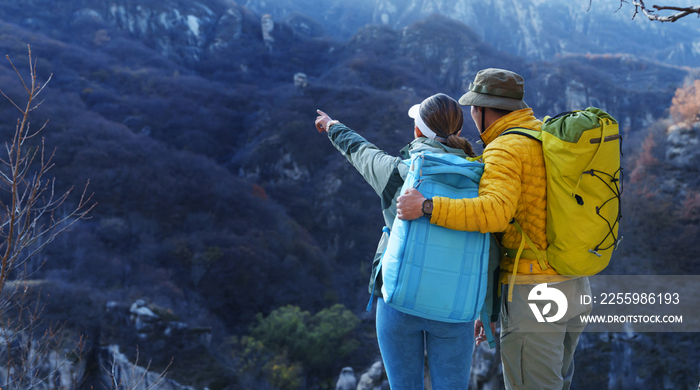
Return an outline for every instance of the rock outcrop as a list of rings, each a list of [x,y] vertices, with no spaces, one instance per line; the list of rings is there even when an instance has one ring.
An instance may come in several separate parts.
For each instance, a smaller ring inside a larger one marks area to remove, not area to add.
[[[368,371],[362,374],[358,383],[356,390],[383,390],[386,386],[388,389],[388,382],[383,380],[384,374],[384,370],[382,361],[377,361],[372,365]]]
[[[188,65],[193,65],[239,41],[245,33],[246,16],[251,19],[250,11],[232,2],[225,4],[214,1],[185,2],[177,0],[132,2],[124,0],[105,0],[85,1],[77,0],[57,9],[50,4],[41,6],[46,0],[41,0],[33,4],[37,9],[53,9],[54,15],[40,15],[25,3],[25,8],[19,11],[30,13],[32,23],[29,27],[41,30],[46,20],[53,18],[66,18],[71,26],[102,25],[106,28],[115,27],[136,37],[165,56],[169,58]],[[99,37],[103,42],[107,36]],[[261,37],[256,38],[262,42]]]
[[[182,385],[177,382],[167,378],[167,372],[152,372],[141,366],[133,364],[129,360],[120,350],[119,345],[112,345],[102,348],[100,358],[103,367],[110,369],[103,370],[103,383],[119,383],[121,387],[131,390],[196,390],[192,387]]]
[[[81,354],[79,340],[74,346],[76,350],[64,349],[63,345],[58,349],[54,349],[55,345],[54,340],[43,338],[31,339],[29,350],[22,350],[26,345],[24,335],[2,329],[3,339],[10,342],[13,352],[18,358],[18,364],[13,365],[9,372],[12,379],[8,380],[8,365],[0,365],[0,382],[5,383],[16,381],[16,389],[31,388],[38,390],[65,389],[77,389],[83,381],[86,374],[86,361]],[[120,350],[119,345],[110,345],[106,347],[94,347],[99,349],[99,361],[97,365],[100,369],[101,383],[105,384],[118,383],[120,388],[132,390],[196,390],[191,387],[182,385],[167,378],[167,372],[153,372],[144,367],[138,365],[139,362],[132,363]],[[29,366],[20,363],[19,356],[36,364]],[[0,352],[7,356],[6,344],[0,346]]]
[[[161,53],[169,57],[178,57],[195,62],[201,60],[207,41],[207,37],[212,31],[216,31],[220,18],[213,10],[200,3],[195,3],[185,8],[180,4],[176,4],[169,2],[150,6],[125,2],[112,2],[109,6],[105,19],[120,28],[129,32],[151,44]]]
[[[12,389],[25,389],[32,388],[38,390],[50,390],[58,387],[66,389],[77,388],[82,381],[85,371],[86,364],[76,353],[80,348],[75,346],[75,351],[63,345],[56,347],[56,337],[49,336],[29,338],[24,331],[14,331],[4,328],[0,328],[0,353],[4,357],[1,361],[0,368],[0,384],[13,383]],[[6,359],[10,355],[15,363],[8,363]]]
[[[344,367],[341,372],[336,383],[335,390],[355,390],[356,385],[358,380],[355,377],[354,370],[350,367]]]
[[[243,16],[240,10],[231,8],[224,13],[219,20],[214,30],[213,37],[213,41],[208,48],[210,52],[216,52],[224,49],[228,47],[233,43],[241,38],[243,29]]]
[[[294,84],[297,89],[303,89],[308,87],[308,76],[304,73],[299,72],[301,73],[296,73],[294,76]]]
[[[272,51],[272,45],[275,40],[272,34],[274,30],[275,25],[274,20],[270,14],[266,14],[261,17],[261,26],[262,36],[265,43],[268,48]]]
[[[192,327],[186,323],[179,320],[179,317],[165,309],[153,304],[148,304],[145,300],[138,299],[129,307],[128,312],[129,321],[133,326],[138,338],[145,340],[150,340],[166,338],[167,339],[174,339],[186,349],[191,349],[201,346],[207,347],[211,340],[211,328],[207,327]],[[127,314],[119,312],[121,306],[116,302],[108,302],[106,306],[107,310],[112,312],[112,319],[118,321],[119,314]]]
[[[666,161],[674,167],[687,171],[697,172],[700,168],[700,122],[696,122],[691,125],[684,123],[672,125],[668,130],[666,152]]]
[[[129,310],[131,314],[130,319],[134,324],[134,326],[140,338],[145,338],[156,329],[155,327],[160,317],[147,307],[145,301],[141,300],[138,300],[133,303]]]

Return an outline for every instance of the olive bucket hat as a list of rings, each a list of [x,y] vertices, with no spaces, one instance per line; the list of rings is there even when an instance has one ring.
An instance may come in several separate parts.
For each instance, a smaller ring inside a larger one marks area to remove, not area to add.
[[[513,72],[507,70],[494,68],[488,68],[478,72],[473,83],[470,83],[468,92],[459,99],[460,105],[495,108],[510,111],[514,111],[530,107],[523,101],[524,91],[524,79],[519,75]]]

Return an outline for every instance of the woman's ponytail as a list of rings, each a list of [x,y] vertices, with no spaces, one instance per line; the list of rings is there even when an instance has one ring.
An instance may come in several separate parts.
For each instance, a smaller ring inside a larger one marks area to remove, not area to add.
[[[476,157],[476,153],[474,152],[470,143],[464,138],[458,136],[454,134],[449,135],[445,144],[449,147],[464,150],[465,154],[471,157]]]

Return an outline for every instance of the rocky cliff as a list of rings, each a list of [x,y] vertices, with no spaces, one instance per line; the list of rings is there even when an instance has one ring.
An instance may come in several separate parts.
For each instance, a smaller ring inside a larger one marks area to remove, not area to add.
[[[683,64],[700,63],[700,43],[697,25],[690,20],[673,26],[653,24],[641,16],[632,21],[633,7],[622,6],[616,2],[584,2],[524,0],[489,0],[477,2],[466,0],[449,1],[439,0],[387,0],[350,2],[336,1],[327,2],[325,7],[307,7],[306,3],[287,0],[274,1],[246,0],[245,6],[260,13],[269,13],[278,18],[283,18],[291,12],[302,10],[316,19],[331,22],[335,25],[332,33],[341,38],[346,38],[366,23],[383,24],[399,29],[434,14],[440,14],[468,25],[484,39],[498,49],[532,60],[550,60],[559,54],[578,53],[624,53],[651,58],[679,65]],[[685,0],[684,4],[692,4],[691,0]]]
[[[247,0],[239,5],[232,1],[204,0],[193,2],[170,0],[163,2],[147,1],[136,4],[125,0],[74,1],[61,7],[47,0],[32,0],[12,4],[0,12],[9,17],[23,16],[23,25],[30,27],[45,24],[45,18],[68,20],[72,25],[105,21],[139,37],[166,55],[192,63],[199,61],[239,40],[247,24],[259,25],[261,15],[269,14],[296,35],[311,37],[329,34],[344,41],[366,24],[383,24],[399,29],[434,14],[440,14],[467,25],[495,48],[531,60],[551,60],[557,56],[575,53],[624,53],[677,65],[700,64],[700,42],[697,25],[685,19],[671,25],[652,24],[642,16],[632,20],[633,8],[610,2],[581,2],[524,0],[488,0],[476,3],[466,0],[451,1],[419,0],[388,0],[351,2],[335,0],[318,5],[315,1],[267,0]],[[459,31],[444,31],[445,37]]]
[[[700,43],[689,41],[691,26],[662,26],[605,15],[612,11],[610,4],[597,4],[587,13],[575,4],[490,0],[477,5],[467,1],[450,2],[413,0],[406,4],[383,0],[373,5],[370,22],[391,26],[380,39],[377,28],[362,30],[351,39],[343,57],[334,56],[337,63],[362,51],[375,51],[375,55],[407,58],[414,63],[403,66],[426,76],[449,93],[461,94],[479,69],[492,66],[509,68],[529,77],[526,99],[535,108],[548,114],[590,105],[600,106],[620,116],[625,127],[640,128],[662,116],[666,101],[700,55]],[[212,62],[219,63],[235,58],[232,67],[241,76],[253,77],[262,70],[252,63],[266,51],[275,51],[273,57],[288,58],[292,50],[303,51],[318,47],[318,43],[309,44],[306,40],[339,30],[343,24],[335,16],[362,18],[370,14],[370,4],[360,1],[356,6],[333,4],[320,8],[309,3],[248,1],[242,6],[232,2],[204,1],[194,3],[178,1],[133,3],[115,0],[94,2],[76,1],[64,8],[42,0],[34,0],[23,6],[12,4],[4,12],[25,14],[24,25],[48,30],[52,20],[60,16],[71,21],[72,28],[83,29],[94,25],[97,30],[91,43],[96,46],[111,38],[103,26],[126,32],[166,57],[192,68],[208,69]],[[385,80],[382,88],[416,88],[414,84],[426,80]],[[316,77],[323,69],[294,57],[299,70]],[[687,67],[676,67],[648,60],[650,47],[666,51],[652,56],[670,64],[681,63]],[[453,21],[433,17],[417,22],[421,18],[435,14],[447,15]],[[52,32],[75,40],[69,29]],[[549,61],[525,64],[519,57]],[[647,108],[641,118],[636,111],[641,105]],[[332,51],[342,43],[327,43]],[[270,14],[265,18],[250,11]],[[365,76],[364,82],[375,79]]]

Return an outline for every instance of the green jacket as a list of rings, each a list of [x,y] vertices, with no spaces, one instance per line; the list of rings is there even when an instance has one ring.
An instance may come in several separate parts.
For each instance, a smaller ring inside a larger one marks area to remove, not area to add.
[[[381,199],[381,206],[385,224],[388,228],[392,227],[396,214],[396,203],[408,171],[408,166],[401,161],[409,159],[411,154],[423,151],[429,151],[433,153],[451,153],[465,158],[469,157],[460,149],[451,148],[437,141],[422,137],[415,139],[400,151],[401,157],[391,156],[371,143],[351,129],[339,122],[329,128],[328,136],[333,145],[342,153],[372,187]],[[374,256],[369,285],[369,292],[381,297],[381,273],[378,266],[388,242],[389,235],[383,232]],[[494,267],[489,264],[489,271],[498,267],[498,256],[496,256]],[[487,305],[494,306],[487,297]],[[488,288],[489,295],[491,295],[492,288]],[[498,313],[490,310],[489,314]],[[489,277],[489,282],[494,278]]]

